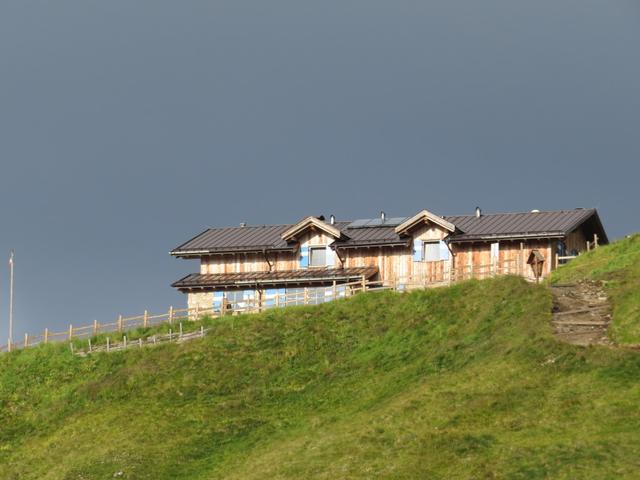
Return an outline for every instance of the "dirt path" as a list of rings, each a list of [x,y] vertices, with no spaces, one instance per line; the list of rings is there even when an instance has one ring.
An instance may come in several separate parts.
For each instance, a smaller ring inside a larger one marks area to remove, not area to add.
[[[611,320],[611,306],[600,282],[584,281],[573,284],[560,284],[552,285],[553,301],[553,318],[552,322],[557,338],[568,343],[579,345],[612,345],[607,335],[607,330]]]

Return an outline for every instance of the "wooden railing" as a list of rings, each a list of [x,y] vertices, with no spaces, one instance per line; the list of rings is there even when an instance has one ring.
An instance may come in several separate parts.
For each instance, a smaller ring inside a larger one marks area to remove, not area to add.
[[[198,320],[203,317],[216,317],[261,312],[271,308],[279,308],[298,305],[314,305],[349,297],[364,291],[394,290],[400,291],[449,285],[456,282],[473,279],[483,279],[506,274],[521,275],[521,261],[515,259],[486,265],[466,265],[452,269],[445,264],[434,266],[428,271],[423,271],[416,275],[398,277],[391,282],[373,281],[365,279],[318,288],[306,288],[242,301],[239,306],[231,308],[226,304],[204,308],[198,307],[178,309],[170,307],[166,313],[150,315],[147,310],[141,315],[127,317],[119,316],[116,321],[109,323],[100,323],[95,320],[90,324],[81,326],[69,325],[67,330],[55,332],[46,328],[41,334],[33,335],[25,334],[22,341],[0,346],[0,352],[46,344],[52,342],[68,342],[79,339],[87,340],[110,333],[122,337],[125,332],[138,328],[149,328],[168,323],[170,332],[166,337],[169,341],[182,339],[182,322]],[[168,341],[163,337],[154,336],[144,341],[149,344],[153,338],[157,341]],[[172,328],[173,324],[181,330],[173,333]],[[121,348],[113,344],[110,349],[115,350]],[[123,347],[127,347],[126,336]],[[105,344],[104,349],[109,349]]]

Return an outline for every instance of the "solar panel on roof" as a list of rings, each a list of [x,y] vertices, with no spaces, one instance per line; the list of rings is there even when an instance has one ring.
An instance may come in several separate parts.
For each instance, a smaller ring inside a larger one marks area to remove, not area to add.
[[[391,218],[388,218],[383,221],[381,218],[367,219],[362,219],[356,220],[350,223],[346,228],[351,229],[363,228],[376,227],[386,226],[390,227],[394,227],[399,225],[405,221],[407,217],[395,217]]]
[[[371,220],[369,219],[360,219],[352,222],[346,227],[349,228],[359,228],[364,226]]]

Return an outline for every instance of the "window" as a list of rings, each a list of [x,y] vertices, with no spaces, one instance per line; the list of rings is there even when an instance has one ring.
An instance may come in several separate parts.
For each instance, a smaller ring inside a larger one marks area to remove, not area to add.
[[[214,312],[218,313],[221,312],[223,303],[224,293],[221,291],[215,291],[213,295],[213,308]]]
[[[292,305],[304,305],[304,288],[286,288],[286,298],[287,306]]]
[[[241,309],[247,307],[254,298],[254,290],[245,290],[243,291],[229,291],[225,293],[226,300],[231,309]]]
[[[440,241],[424,242],[422,249],[422,260],[429,262],[449,260],[449,249],[446,243],[442,240]]]
[[[309,265],[313,267],[323,267],[327,265],[327,261],[326,248],[321,246],[320,248],[310,248],[310,260]]]
[[[557,255],[562,256],[566,256],[567,254],[567,248],[565,242],[562,240],[558,240],[557,247]]]
[[[440,247],[439,243],[431,242],[424,242],[424,253],[423,258],[427,261],[437,261],[441,260],[440,255]]]

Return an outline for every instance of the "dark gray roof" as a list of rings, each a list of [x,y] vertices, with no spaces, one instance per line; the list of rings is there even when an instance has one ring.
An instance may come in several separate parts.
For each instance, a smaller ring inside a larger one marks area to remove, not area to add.
[[[488,239],[539,237],[547,238],[564,236],[589,220],[593,221],[602,231],[599,236],[605,244],[607,239],[595,209],[575,209],[571,210],[518,213],[484,214],[478,218],[474,215],[444,217],[461,231],[450,238],[452,242]]]
[[[348,224],[347,228],[352,229],[360,228],[383,227],[394,227],[399,225],[403,223],[408,217],[394,217],[383,219],[379,217],[374,219],[359,219],[352,222]]]
[[[175,255],[204,253],[248,251],[277,250],[293,250],[294,247],[290,246],[281,238],[281,234],[292,225],[274,225],[272,226],[254,226],[213,228],[205,231],[176,248],[171,253]]]
[[[190,274],[174,283],[172,287],[184,290],[192,289],[221,288],[238,288],[254,286],[258,284],[262,286],[276,286],[293,285],[300,283],[330,284],[333,280],[340,281],[360,280],[363,276],[367,279],[375,275],[378,271],[377,267],[355,267],[353,268],[313,268],[283,271],[275,271],[211,274]]]
[[[474,215],[448,216],[442,217],[456,226],[456,232],[449,237],[451,242],[534,237],[541,238],[562,237],[588,221],[592,230],[598,234],[602,243],[608,243],[605,233],[595,208],[540,212],[483,214],[478,218]],[[177,256],[183,256],[221,253],[271,251],[294,251],[297,247],[282,240],[281,234],[294,225],[285,225],[232,227],[209,229],[176,248],[171,253]],[[335,226],[343,233],[344,237],[334,243],[339,246],[345,248],[360,246],[385,245],[409,245],[409,239],[399,236],[395,231],[396,221],[382,227],[378,222],[360,219],[354,228],[352,221],[336,222]]]
[[[347,248],[351,247],[373,245],[409,245],[410,239],[399,237],[395,230],[395,225],[375,227],[351,228],[342,230],[348,238],[336,243],[341,247]]]

